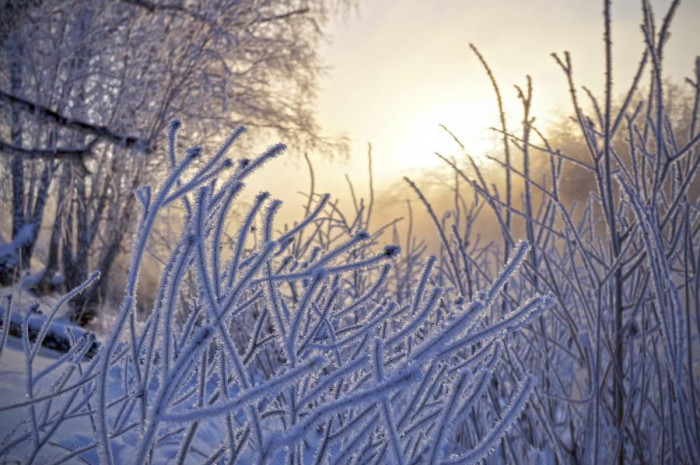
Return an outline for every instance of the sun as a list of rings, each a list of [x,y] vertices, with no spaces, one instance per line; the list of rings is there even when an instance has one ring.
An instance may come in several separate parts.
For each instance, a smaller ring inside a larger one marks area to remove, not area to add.
[[[435,152],[448,157],[454,156],[458,157],[463,156],[460,146],[442,125],[457,137],[464,146],[466,151],[477,159],[482,158],[492,148],[493,132],[489,129],[493,124],[493,114],[487,106],[472,106],[461,103],[448,102],[440,104],[426,106],[413,115],[406,115],[401,124],[401,131],[403,135],[397,145],[396,160],[402,166],[410,170],[430,168],[444,163],[436,156]]]

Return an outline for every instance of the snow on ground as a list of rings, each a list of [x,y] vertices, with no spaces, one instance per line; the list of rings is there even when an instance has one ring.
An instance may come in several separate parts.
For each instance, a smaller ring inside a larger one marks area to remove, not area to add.
[[[27,463],[32,448],[30,407],[7,409],[3,408],[27,401],[27,363],[22,341],[19,336],[25,320],[29,323],[29,333],[32,341],[40,330],[48,314],[58,303],[61,297],[53,295],[38,298],[28,291],[17,287],[0,289],[0,295],[13,294],[10,335],[0,353],[0,457],[9,448],[3,463]],[[100,463],[95,445],[95,432],[90,415],[79,415],[85,409],[80,400],[83,396],[82,391],[73,402],[70,415],[76,416],[63,422],[49,438],[50,447],[44,447],[41,454],[34,459],[34,463]],[[44,342],[32,364],[32,373],[34,377],[57,362],[71,346],[70,339],[76,341],[90,332],[70,323],[63,308],[49,326]],[[34,384],[33,399],[52,393],[71,367],[75,368],[72,379],[89,366],[90,358],[98,348],[95,344],[79,367],[66,361],[55,367]],[[214,450],[220,446],[223,436],[221,425],[212,420],[198,425],[198,433],[192,448],[193,455],[203,460]],[[140,428],[133,426],[113,442],[116,463],[132,463],[134,449],[139,440]],[[36,413],[40,426],[40,438],[44,437],[51,428],[51,419],[61,411],[72,393],[55,398],[50,402],[37,403]],[[155,463],[167,463],[175,458],[182,436],[181,427],[177,434],[172,434],[172,439],[163,439],[156,450]],[[117,399],[123,396],[123,373],[117,365],[110,370],[109,399]],[[135,408],[124,425],[138,424],[137,413]],[[113,422],[122,414],[120,408],[107,411]],[[107,335],[92,333],[98,344],[104,340]],[[4,306],[0,306],[0,328],[3,322]],[[207,391],[213,391],[216,386],[211,382]],[[78,452],[76,456],[66,459],[70,452]],[[155,391],[159,386],[152,384],[150,390]],[[48,341],[51,348],[44,347]]]
[[[95,434],[89,414],[66,420],[51,437],[52,447],[45,447],[34,463],[48,464],[57,463],[99,463],[97,451],[94,446]],[[21,340],[11,337],[0,355],[0,409],[26,400],[26,366]],[[20,463],[26,463],[31,446],[31,428],[29,422],[29,408],[0,410],[0,450],[4,450],[8,445],[12,445],[4,463],[12,463],[13,459]],[[223,440],[223,430],[218,419],[199,423],[197,435],[192,447],[192,456],[199,456],[202,462],[210,453],[221,445]],[[138,426],[131,428],[117,440],[113,441],[115,463],[133,463],[133,452],[138,442],[140,431]],[[175,459],[182,437],[181,433],[183,428],[179,428],[170,440],[165,439],[159,443],[153,463],[168,463]],[[62,354],[42,347],[32,366],[35,375],[56,361]],[[119,398],[123,391],[121,385],[122,373],[117,367],[110,370],[109,398]],[[36,384],[35,398],[47,394],[59,378],[55,371]],[[68,396],[61,396],[51,404],[52,416],[64,406]],[[79,451],[85,449],[83,453],[66,461],[59,462],[70,451]],[[117,409],[110,409],[111,420],[115,420]],[[43,404],[37,410],[37,417],[41,420]],[[211,382],[207,389],[212,392],[216,385]],[[40,434],[45,434],[51,426],[47,425]],[[130,416],[134,421],[137,417],[135,410]],[[153,384],[150,389],[154,391],[159,387]],[[88,362],[84,362],[80,365],[86,369]],[[198,463],[194,458],[186,463]],[[80,405],[79,399],[73,404]]]
[[[0,268],[6,267],[11,269],[13,267],[17,265],[19,258],[17,253],[20,248],[31,241],[35,230],[34,224],[28,223],[23,226],[14,237],[12,241],[8,242],[0,235]]]

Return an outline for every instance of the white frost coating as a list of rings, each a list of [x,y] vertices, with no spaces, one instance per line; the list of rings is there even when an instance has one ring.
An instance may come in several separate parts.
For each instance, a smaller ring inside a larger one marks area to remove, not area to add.
[[[342,463],[349,457],[368,462],[400,464],[442,460],[452,447],[448,441],[468,416],[489,401],[482,394],[501,355],[494,347],[509,333],[525,325],[549,304],[540,296],[487,325],[485,317],[506,281],[515,275],[528,247],[520,245],[496,282],[467,305],[451,303],[452,285],[435,285],[439,262],[431,256],[421,272],[408,275],[410,292],[394,293],[393,266],[402,266],[399,246],[388,245],[376,252],[362,221],[355,221],[345,234],[325,232],[330,197],[324,195],[306,219],[276,240],[275,213],[282,203],[261,192],[232,240],[225,239],[224,226],[248,175],[283,150],[281,144],[233,169],[223,156],[242,131],[235,132],[216,155],[185,181],[184,176],[201,149],[191,150],[178,162],[174,145],[179,124],[172,124],[169,138],[172,172],[161,189],[141,188],[139,195],[144,212],[135,242],[125,295],[113,330],[90,364],[79,363],[93,340],[82,338],[65,355],[33,372],[32,361],[39,361],[38,345],[25,340],[25,390],[30,399],[18,398],[0,408],[1,415],[17,417],[0,431],[4,436],[0,459],[9,461],[28,456],[37,462],[81,459],[90,463],[135,463],[201,462],[206,454],[212,463],[235,459],[242,462]],[[139,271],[148,238],[162,208],[181,200],[187,212],[181,235],[165,268],[151,315],[139,326],[134,312]],[[501,438],[515,413],[482,431],[483,437],[493,442]],[[93,277],[59,302],[59,306],[97,278]],[[39,331],[41,340],[56,312],[55,308]],[[9,298],[3,299],[5,319],[12,318]],[[221,263],[224,248],[230,261]],[[26,328],[29,317],[20,318]]]
[[[512,403],[507,409],[505,413],[494,426],[485,438],[469,453],[440,462],[441,464],[448,465],[459,464],[470,465],[476,463],[493,452],[496,445],[503,437],[511,425],[521,413],[524,408],[533,387],[533,381],[530,377],[526,377],[518,387],[518,391],[514,394]]]

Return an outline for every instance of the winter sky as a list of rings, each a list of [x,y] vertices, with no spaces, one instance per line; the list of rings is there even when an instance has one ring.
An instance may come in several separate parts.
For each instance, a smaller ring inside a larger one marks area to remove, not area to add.
[[[455,152],[455,144],[437,125],[443,123],[459,136],[474,155],[488,151],[494,136],[487,128],[498,123],[494,95],[483,69],[467,45],[474,42],[488,61],[500,85],[511,127],[516,129],[522,117],[513,84],[525,85],[525,75],[532,75],[534,91],[534,114],[540,127],[569,114],[570,104],[564,75],[550,56],[551,52],[571,51],[576,80],[600,96],[603,82],[602,0],[360,0],[358,10],[343,20],[335,20],[328,30],[329,42],[323,46],[322,57],[330,69],[321,81],[318,102],[319,120],[328,133],[344,133],[352,140],[349,160],[345,162],[323,160],[322,154],[312,154],[320,189],[337,191],[345,182],[342,176],[347,172],[361,187],[366,181],[366,153],[368,141],[373,144],[375,185],[381,188],[394,184],[404,175],[439,163],[434,151],[449,154]],[[628,87],[642,53],[641,2],[637,0],[618,0],[613,2],[614,84],[617,93],[622,94]],[[691,75],[700,34],[700,0],[690,0],[681,3],[674,20],[673,34],[666,48],[665,74],[680,82]],[[297,168],[287,163],[274,167],[287,181],[282,188],[298,190],[306,186],[306,172],[301,162]],[[659,25],[670,0],[651,1]]]

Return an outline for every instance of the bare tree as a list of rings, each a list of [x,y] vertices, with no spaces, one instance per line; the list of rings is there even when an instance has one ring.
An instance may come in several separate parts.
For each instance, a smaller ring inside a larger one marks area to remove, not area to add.
[[[88,315],[75,318],[84,322],[92,317],[89,309],[103,291],[109,271],[133,220],[133,189],[161,171],[163,154],[157,145],[167,124],[175,115],[187,119],[195,137],[231,130],[242,123],[256,132],[273,132],[293,143],[308,147],[334,143],[321,136],[313,111],[315,80],[321,70],[316,52],[326,18],[340,6],[325,0],[211,0],[189,1],[102,0],[38,1],[30,2],[6,1],[0,9],[0,54],[5,65],[0,72],[0,112],[7,116],[0,125],[0,150],[3,154],[3,170],[12,176],[12,239],[17,238],[25,225],[26,236],[17,265],[1,271],[0,281],[11,282],[23,270],[28,270],[48,199],[54,200],[45,270],[34,281],[39,290],[51,289],[59,278],[66,290],[85,280],[88,268],[98,268],[103,274],[101,284],[81,298],[78,306]]]

